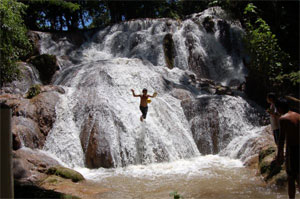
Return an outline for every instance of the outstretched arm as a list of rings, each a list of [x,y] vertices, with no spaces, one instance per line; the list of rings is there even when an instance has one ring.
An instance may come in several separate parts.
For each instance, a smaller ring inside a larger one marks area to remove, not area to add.
[[[132,93],[134,97],[140,97],[140,95],[136,95],[133,89],[131,89]]]
[[[153,98],[157,96],[157,92],[153,92],[155,93],[151,96],[151,95],[148,96]]]

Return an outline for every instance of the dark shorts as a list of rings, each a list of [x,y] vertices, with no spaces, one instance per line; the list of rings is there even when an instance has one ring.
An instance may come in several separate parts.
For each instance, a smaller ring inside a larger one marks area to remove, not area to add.
[[[299,175],[299,169],[300,171],[299,164],[299,157],[300,153],[299,152],[300,148],[299,148],[300,146],[289,146],[291,147],[287,147],[286,152],[286,170],[288,175],[295,176]]]
[[[146,107],[140,106],[140,109],[142,113],[144,119],[146,119],[147,111],[148,111],[148,107]]]

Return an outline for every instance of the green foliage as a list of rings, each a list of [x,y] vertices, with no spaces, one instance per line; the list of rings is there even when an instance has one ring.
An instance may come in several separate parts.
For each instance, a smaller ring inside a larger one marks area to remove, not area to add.
[[[27,12],[25,16],[25,20],[26,24],[30,29],[37,30],[63,30],[63,28],[70,30],[74,29],[78,29],[80,18],[80,4],[69,1],[61,0],[30,0],[24,2],[28,7]]]
[[[26,95],[26,98],[30,99],[36,96],[41,93],[41,89],[40,85],[36,84],[36,85],[31,86],[28,91]]]
[[[0,7],[0,24],[1,22],[0,36],[1,42],[0,40],[1,77],[1,86],[6,82],[10,82],[20,77],[20,71],[15,63],[21,57],[26,56],[31,50],[31,45],[26,35],[27,31],[26,27],[24,26],[23,21],[21,16],[26,8],[23,4],[14,0],[1,0]]]
[[[246,20],[245,27],[246,25],[246,30],[245,43],[248,51],[251,57],[251,62],[247,66],[249,73],[247,84],[247,93],[253,98],[264,102],[266,93],[272,90],[281,94],[288,94],[282,92],[295,92],[292,85],[298,82],[299,84],[299,73],[293,71],[296,67],[290,62],[290,56],[281,49],[275,34],[273,34],[269,25],[261,17],[257,16],[256,7],[252,4],[248,4],[246,7],[244,12]],[[286,80],[286,84],[282,84],[284,80]],[[286,85],[287,84],[289,85],[287,90]]]
[[[169,195],[172,197],[174,197],[174,199],[181,199],[179,198],[184,199],[181,195],[176,192],[178,191],[173,191],[175,192],[171,192]]]
[[[300,84],[300,70],[296,72],[292,72],[287,74],[279,75],[276,77],[276,81],[278,81],[280,83],[284,83],[286,81],[290,81],[294,87],[295,86],[296,86]]]
[[[249,14],[256,14],[257,12],[256,11],[257,7],[254,5],[252,4],[254,3],[251,3],[247,4],[247,6],[245,8],[243,13],[246,15]]]

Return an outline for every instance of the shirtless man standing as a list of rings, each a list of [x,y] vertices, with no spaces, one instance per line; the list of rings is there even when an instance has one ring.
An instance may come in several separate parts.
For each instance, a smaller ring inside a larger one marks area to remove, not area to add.
[[[142,122],[144,118],[145,120],[146,118],[147,113],[148,109],[148,105],[147,107],[148,101],[146,100],[150,97],[154,98],[155,96],[156,98],[157,94],[155,91],[154,93],[151,97],[151,95],[147,95],[147,89],[144,88],[142,92],[144,93],[141,95],[136,95],[133,89],[131,89],[132,93],[134,97],[139,97],[141,98],[140,103],[140,109],[142,113],[142,117],[141,115],[140,119]]]
[[[288,194],[290,199],[295,198],[295,194],[296,190],[295,182],[297,182],[298,188],[300,192],[300,179],[299,172],[300,168],[299,166],[300,136],[299,138],[300,130],[300,114],[289,110],[289,107],[286,99],[282,98],[281,97],[275,105],[278,110],[278,112],[283,115],[279,118],[280,126],[280,132],[278,144],[278,153],[276,159],[280,165],[283,161],[283,156],[284,158],[283,151],[284,145],[286,142],[286,170],[288,177]]]

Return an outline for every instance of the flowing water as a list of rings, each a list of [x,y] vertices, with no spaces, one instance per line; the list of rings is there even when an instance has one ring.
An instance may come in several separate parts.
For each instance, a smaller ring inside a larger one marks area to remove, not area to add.
[[[181,22],[168,19],[146,19],[126,22],[107,27],[99,31],[78,49],[65,38],[53,41],[50,34],[40,33],[41,41],[41,52],[57,55],[61,68],[60,72],[55,75],[55,84],[62,86],[67,92],[61,96],[56,109],[57,119],[48,136],[43,150],[56,157],[65,165],[79,171],[88,179],[98,182],[112,190],[98,198],[171,198],[168,193],[176,191],[186,198],[282,198],[285,194],[281,191],[265,188],[259,178],[255,177],[254,171],[243,167],[243,162],[251,155],[251,148],[248,144],[249,140],[260,136],[262,128],[257,121],[258,111],[241,96],[222,96],[210,94],[190,85],[187,80],[190,74],[194,74],[199,78],[208,78],[224,85],[244,82],[246,71],[242,61],[248,57],[243,52],[241,41],[243,31],[237,22],[230,21],[224,12],[218,8],[212,8],[202,13],[196,14]],[[130,89],[134,89],[139,94],[143,88],[147,88],[151,95],[155,90],[159,94],[150,104],[146,122],[140,123],[139,99],[133,97]],[[175,52],[173,69],[167,68],[164,54],[163,41],[167,33],[172,34]],[[202,24],[207,16],[214,22],[213,33],[207,32]],[[185,104],[176,95],[177,90],[183,93],[189,103]]]
[[[164,199],[174,198],[169,195],[175,191],[186,199],[203,199],[214,198],[218,199],[241,198],[261,199],[270,198],[286,198],[286,190],[277,190],[273,188],[266,188],[262,181],[255,175],[255,171],[244,168],[241,161],[215,155],[208,155],[195,158],[175,161],[168,163],[162,163],[146,165],[132,165],[124,168],[108,169],[100,169],[90,170],[81,168],[77,168],[86,178],[94,180],[112,191],[100,195],[99,198],[105,199],[120,198],[151,199],[151,198]]]

